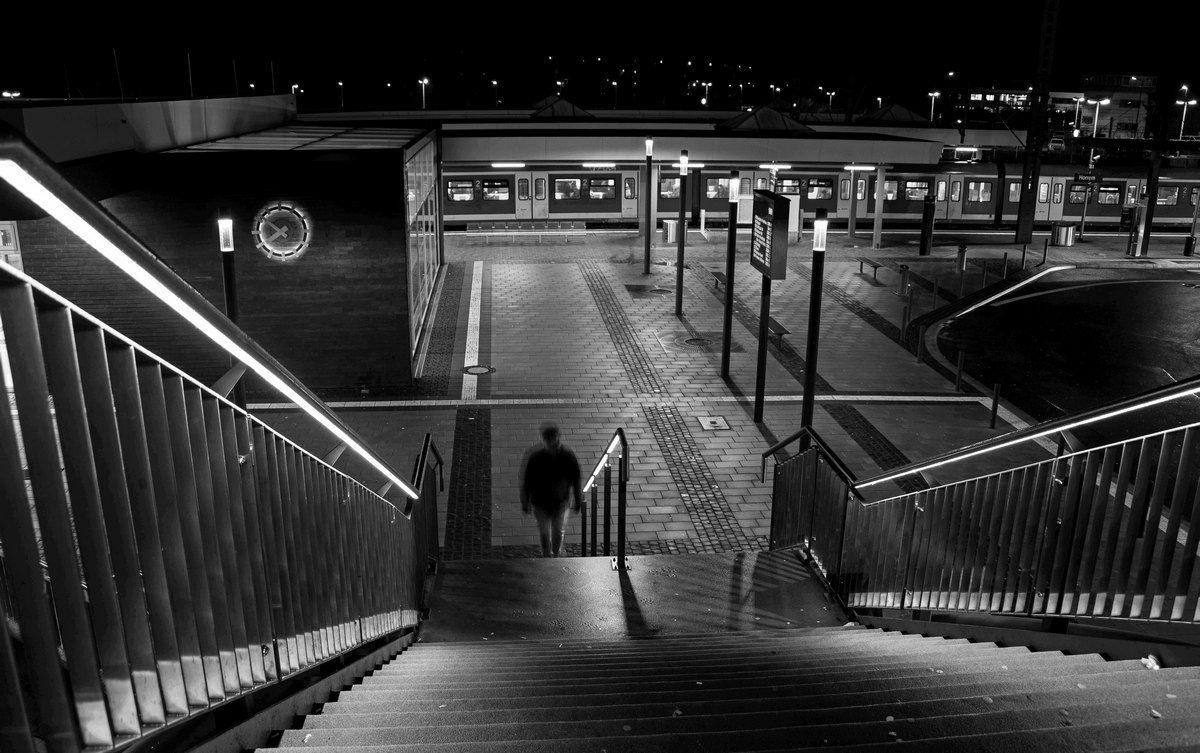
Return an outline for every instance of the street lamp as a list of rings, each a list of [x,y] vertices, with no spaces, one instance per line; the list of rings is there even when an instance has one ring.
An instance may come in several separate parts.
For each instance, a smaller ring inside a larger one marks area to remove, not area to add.
[[[222,264],[222,279],[226,317],[236,325],[238,321],[238,309],[236,289],[236,276],[234,264],[235,243],[234,238],[232,212],[227,208],[219,208],[217,217],[218,241]],[[244,410],[246,404],[242,380],[238,379],[233,388],[233,402]],[[230,358],[230,372],[238,365]]]
[[[291,87],[291,91],[292,95],[295,95],[299,86],[298,84],[292,84]]]
[[[1079,124],[1080,106],[1086,99],[1086,97],[1081,96],[1077,98],[1073,98],[1076,104],[1075,110],[1074,127],[1076,129],[1079,129]]]
[[[882,109],[882,97],[876,97],[877,101],[877,109]]]
[[[338,81],[339,91],[340,105],[344,110],[344,86],[342,81]]]
[[[687,177],[688,167],[688,150],[680,150],[680,186],[677,237],[676,301],[675,312],[676,317],[682,317],[682,301],[684,281],[683,273],[684,265],[684,251],[686,232]]]
[[[614,89],[614,103],[613,108],[616,109],[617,108],[619,92],[619,86],[618,81],[614,80],[610,82]]]
[[[653,169],[652,165],[653,155],[653,136],[647,136],[645,140],[646,171],[643,187],[645,210],[646,231],[644,252],[644,274],[650,274],[651,240],[655,227],[652,209],[652,202],[655,192],[652,188],[653,182]]]
[[[498,91],[498,80],[492,80],[491,83],[493,84],[494,90],[495,105],[497,108],[499,104]]]
[[[705,89],[704,99],[702,100],[702,104],[707,105],[707,102],[709,94],[709,87],[711,86],[711,82],[703,82],[702,86],[703,85]]]
[[[804,380],[801,421],[801,428],[812,428],[815,399],[818,347],[821,310],[821,297],[823,285],[823,271],[828,224],[827,209],[817,209],[813,225],[813,250],[811,278],[810,306],[804,370]],[[800,444],[801,450],[808,449],[810,441],[806,433]]]
[[[1186,118],[1186,114],[1188,106],[1197,104],[1197,100],[1193,98],[1192,100],[1176,100],[1175,104],[1183,106],[1179,136],[1179,139],[1182,140],[1184,132],[1184,126]],[[1188,88],[1185,84],[1182,88],[1185,98],[1187,95],[1187,90]]]
[[[1096,104],[1096,110],[1093,122],[1093,131],[1092,135],[1093,139],[1096,137],[1098,129],[1100,107],[1109,104],[1111,100],[1108,98],[1100,100],[1094,100],[1090,99],[1086,100],[1089,105]],[[1093,145],[1090,150],[1089,159],[1089,170],[1093,166],[1095,148]]]
[[[421,85],[422,101],[422,109],[424,110],[426,107],[426,87],[429,83],[429,80],[426,76],[417,82]]]
[[[828,108],[831,113],[832,111],[832,100],[836,93],[835,91],[828,92],[829,101]]]
[[[934,120],[934,112],[936,99],[940,96],[940,91],[933,91],[928,93],[931,100],[930,109],[930,118],[931,124]]]

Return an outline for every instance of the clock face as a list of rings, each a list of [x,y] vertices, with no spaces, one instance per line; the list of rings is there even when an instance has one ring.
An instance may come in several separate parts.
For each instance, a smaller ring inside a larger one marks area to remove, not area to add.
[[[305,213],[296,206],[284,204],[275,204],[267,207],[260,212],[255,220],[253,231],[257,248],[269,257],[284,260],[298,258],[307,248],[311,239],[311,228],[309,220]]]

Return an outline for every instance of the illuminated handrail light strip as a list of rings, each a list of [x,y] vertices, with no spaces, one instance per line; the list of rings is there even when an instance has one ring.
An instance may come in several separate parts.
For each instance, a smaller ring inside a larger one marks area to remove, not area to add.
[[[419,499],[419,494],[364,447],[273,371],[220,331],[199,312],[164,285],[11,159],[0,159],[0,176],[65,226],[72,232],[180,315],[203,334],[278,390],[383,475],[412,499]]]
[[[856,485],[860,489],[970,458],[1008,448],[1024,442],[1067,431],[1138,410],[1200,393],[1200,383],[1190,389],[1172,393],[1142,402],[1121,406],[1099,414],[1026,434],[989,446],[916,465],[904,470],[870,479]]]
[[[1054,272],[1067,270],[1075,268],[1072,266],[1054,266],[1035,274],[1024,280],[989,297],[970,306],[964,310],[955,314],[954,318],[958,319],[982,307],[987,305],[1000,298],[1007,296],[1039,279],[1044,276]]]
[[[614,435],[612,440],[604,452],[591,473],[587,482],[582,489],[583,492],[588,492],[594,483],[597,476],[607,463],[609,458],[615,450],[620,444],[620,435]]]
[[[584,162],[581,167],[588,168],[607,169],[616,167],[615,162]]]
[[[495,162],[490,164],[492,168],[502,168],[519,169],[525,167],[525,162]]]

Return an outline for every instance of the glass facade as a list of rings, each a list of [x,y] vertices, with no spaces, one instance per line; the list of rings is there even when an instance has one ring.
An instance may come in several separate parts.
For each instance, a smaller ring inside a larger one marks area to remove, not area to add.
[[[436,140],[430,136],[405,151],[404,173],[403,177],[407,202],[406,213],[408,280],[408,305],[410,336],[410,357],[415,357],[424,330],[429,325],[430,305],[442,259],[438,221],[439,214],[436,166],[437,152]],[[453,188],[448,193],[452,198],[457,195]],[[414,359],[413,367],[415,379],[417,365]],[[469,189],[471,181],[467,181],[463,188]]]

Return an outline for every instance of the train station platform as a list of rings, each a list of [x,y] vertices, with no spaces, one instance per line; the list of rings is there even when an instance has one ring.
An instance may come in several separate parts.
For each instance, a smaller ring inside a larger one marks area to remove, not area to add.
[[[535,519],[520,512],[517,471],[524,451],[538,442],[538,426],[553,420],[588,472],[618,427],[628,436],[631,458],[627,551],[634,555],[691,554],[762,550],[769,548],[771,484],[761,476],[763,451],[800,429],[812,260],[811,235],[790,242],[787,278],[772,285],[771,315],[788,333],[769,336],[763,420],[754,422],[761,275],[748,264],[749,234],[744,228],[738,236],[729,381],[720,377],[724,290],[713,272],[724,272],[727,230],[687,233],[681,317],[675,317],[676,247],[656,237],[646,274],[644,241],[634,231],[596,231],[558,243],[484,243],[467,235],[446,234],[446,264],[417,385],[398,399],[330,403],[358,433],[397,468],[410,468],[425,433],[431,433],[445,460],[446,488],[439,515],[446,560],[513,559],[540,556]],[[1070,246],[1052,246],[1042,231],[1024,248],[1006,234],[937,237],[931,255],[920,256],[917,234],[885,233],[881,248],[872,249],[870,231],[850,238],[844,229],[831,231],[826,252],[814,427],[859,479],[1029,425],[1022,408],[1001,399],[992,429],[990,389],[964,375],[957,390],[955,367],[933,353],[921,360],[901,340],[901,324],[938,309],[951,313],[954,301],[1019,270],[1023,253],[1026,266],[1160,266],[1200,268],[1200,260],[1182,256],[1183,236],[1155,236],[1150,257],[1128,258],[1126,234],[1092,234]],[[305,419],[280,404],[250,406],[258,416],[304,446]],[[881,486],[876,499],[923,487],[932,479],[913,478]],[[1030,444],[1013,457],[1030,463],[1054,454],[1053,444]],[[577,519],[568,529],[567,554],[579,553]],[[956,272],[959,243],[967,244],[967,272]],[[906,268],[913,296],[901,295]],[[975,475],[968,460],[955,477]],[[319,457],[330,448],[311,446]]]

